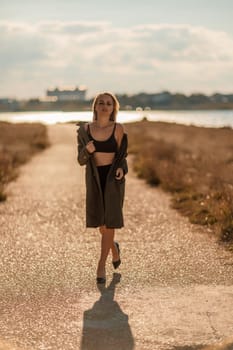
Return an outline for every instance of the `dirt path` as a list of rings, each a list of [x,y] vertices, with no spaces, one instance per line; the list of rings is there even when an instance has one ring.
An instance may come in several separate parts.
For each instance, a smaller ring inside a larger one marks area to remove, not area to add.
[[[169,208],[169,197],[158,189],[152,189],[139,180],[130,172],[127,178],[127,189],[125,203],[125,228],[117,232],[117,238],[121,245],[122,255],[122,264],[118,274],[113,275],[110,258],[107,267],[107,287],[99,290],[95,283],[95,274],[100,242],[98,231],[85,228],[84,215],[85,190],[84,185],[84,169],[76,165],[76,136],[75,127],[71,125],[58,125],[49,127],[52,146],[22,168],[21,175],[15,183],[10,183],[8,201],[0,206],[0,349],[67,350],[142,350],[201,349],[201,345],[218,342],[233,335],[233,256],[215,242],[214,238],[204,233],[203,228],[192,225],[175,211]]]

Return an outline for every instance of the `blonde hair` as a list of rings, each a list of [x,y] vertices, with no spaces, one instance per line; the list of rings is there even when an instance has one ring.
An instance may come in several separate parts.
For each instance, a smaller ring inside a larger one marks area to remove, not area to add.
[[[112,121],[116,121],[116,117],[120,107],[119,101],[117,100],[116,96],[109,92],[103,92],[101,93],[100,93],[95,97],[93,102],[92,105],[93,117],[93,121],[97,120],[97,114],[95,110],[96,105],[99,98],[104,95],[107,95],[111,97],[113,101],[113,111],[111,115],[109,120]]]

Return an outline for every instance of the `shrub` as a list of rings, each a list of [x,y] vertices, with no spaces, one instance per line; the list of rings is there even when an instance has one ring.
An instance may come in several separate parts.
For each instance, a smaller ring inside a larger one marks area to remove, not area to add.
[[[0,122],[0,201],[4,201],[6,198],[5,188],[7,183],[13,180],[17,177],[18,173],[18,167],[28,161],[32,155],[44,149],[49,145],[46,127],[43,125],[38,123],[32,124],[12,124],[5,122]]]
[[[145,179],[147,183],[158,186],[159,184],[163,189],[172,193],[172,205],[184,215],[188,216],[191,222],[197,224],[211,226],[218,236],[220,240],[226,242],[233,242],[233,164],[232,160],[233,138],[233,130],[226,129],[214,130],[214,140],[216,147],[211,150],[213,139],[212,130],[203,128],[181,127],[181,135],[179,139],[177,138],[174,130],[171,130],[171,125],[166,126],[166,123],[153,123],[145,121],[126,126],[129,136],[129,152],[133,154],[133,163],[134,169],[139,177]],[[207,144],[194,143],[193,139],[200,137],[198,133],[202,134],[202,138]],[[185,137],[186,133],[189,134],[189,138]],[[189,139],[192,146],[189,145]]]

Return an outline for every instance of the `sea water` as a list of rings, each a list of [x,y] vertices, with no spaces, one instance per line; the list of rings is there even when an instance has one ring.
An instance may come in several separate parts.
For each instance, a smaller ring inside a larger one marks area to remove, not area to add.
[[[152,121],[158,121],[188,125],[191,125],[207,127],[229,127],[233,128],[233,110],[197,110],[193,111],[187,110],[178,111],[171,110],[167,111],[163,110],[142,110],[138,111],[119,111],[117,118],[117,121],[121,123],[127,123],[146,119]],[[50,111],[48,112],[14,112],[0,113],[0,121],[6,121],[15,123],[22,122],[40,122],[46,124],[52,124],[68,122],[87,121],[92,121],[92,111],[63,112],[61,111]]]

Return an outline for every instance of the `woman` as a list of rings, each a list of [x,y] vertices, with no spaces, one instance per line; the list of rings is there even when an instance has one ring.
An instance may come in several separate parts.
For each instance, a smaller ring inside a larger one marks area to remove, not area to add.
[[[108,92],[104,92],[96,96],[92,105],[93,115],[93,121],[80,126],[78,130],[78,161],[80,165],[86,165],[86,227],[98,227],[102,236],[101,243],[101,254],[97,269],[97,283],[106,283],[106,278],[105,265],[110,249],[112,252],[112,263],[115,269],[121,265],[119,244],[114,240],[115,229],[124,227],[122,210],[124,198],[125,182],[125,175],[128,171],[126,159],[127,153],[127,137],[121,124],[116,123],[116,116],[119,109],[119,103],[114,95]]]

